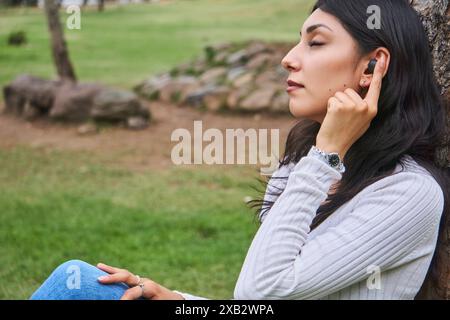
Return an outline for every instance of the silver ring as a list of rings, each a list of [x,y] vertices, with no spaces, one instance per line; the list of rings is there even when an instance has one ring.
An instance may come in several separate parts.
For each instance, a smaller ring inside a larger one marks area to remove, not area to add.
[[[145,284],[144,283],[140,283],[139,286],[141,289],[141,297],[144,296],[144,288]]]
[[[141,279],[139,275],[134,275],[136,276],[138,280],[138,284],[136,286],[140,284],[141,283]]]

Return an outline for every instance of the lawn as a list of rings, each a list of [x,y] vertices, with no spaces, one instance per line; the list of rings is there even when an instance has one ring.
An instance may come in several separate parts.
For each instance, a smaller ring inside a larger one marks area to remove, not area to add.
[[[178,1],[149,5],[132,5],[117,7],[108,7],[101,13],[90,10],[81,13],[81,30],[65,30],[70,55],[78,77],[84,81],[98,81],[127,88],[131,88],[137,83],[150,74],[165,71],[169,68],[198,56],[206,45],[228,41],[239,41],[253,39],[262,39],[270,41],[298,41],[301,24],[313,2],[309,0],[199,0],[195,1]],[[20,9],[10,10],[0,9],[0,86],[10,81],[19,73],[29,73],[49,78],[54,76],[55,72],[51,59],[47,28],[43,13],[38,9]],[[14,30],[25,30],[29,43],[23,47],[6,46],[7,35]],[[61,11],[62,20],[68,17],[67,13]]]
[[[230,298],[245,255],[257,227],[252,210],[245,205],[243,197],[256,194],[250,186],[257,186],[255,170],[248,167],[237,167],[232,170],[224,170],[219,167],[185,168],[175,168],[158,172],[150,171],[139,172],[101,165],[89,154],[51,151],[19,147],[8,150],[0,150],[0,208],[0,299],[26,299],[56,266],[65,260],[77,258],[94,264],[100,261],[129,269],[141,275],[145,275],[170,288],[214,298]]]
[[[91,153],[54,150],[23,145],[0,149],[0,299],[26,299],[59,263],[69,259],[81,259],[94,264],[100,261],[128,269],[143,276],[147,276],[170,288],[216,299],[230,299],[246,253],[257,227],[251,210],[244,205],[243,197],[255,194],[251,187],[259,176],[255,168],[236,166],[231,168],[196,166],[163,170],[145,170],[138,172],[129,168],[110,165]],[[163,71],[199,55],[205,45],[227,41],[258,39],[282,41],[297,41],[299,29],[313,1],[289,0],[199,0],[195,1],[175,1],[152,5],[130,5],[122,7],[107,7],[104,13],[88,10],[82,13],[82,30],[65,30],[71,57],[79,78],[84,81],[99,81],[115,86],[130,88],[150,74]],[[0,87],[22,72],[49,78],[54,77],[55,73],[49,50],[48,35],[43,13],[37,9],[0,9]],[[25,30],[29,43],[22,47],[6,46],[7,35],[14,30]],[[61,17],[67,16],[62,10]]]

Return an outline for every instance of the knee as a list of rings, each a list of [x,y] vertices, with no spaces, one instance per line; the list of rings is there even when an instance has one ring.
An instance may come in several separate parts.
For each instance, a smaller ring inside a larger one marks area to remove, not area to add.
[[[69,260],[62,263],[54,270],[53,274],[62,275],[74,274],[79,273],[83,273],[83,271],[86,271],[95,268],[95,267],[84,261],[76,259],[71,259],[73,260]]]

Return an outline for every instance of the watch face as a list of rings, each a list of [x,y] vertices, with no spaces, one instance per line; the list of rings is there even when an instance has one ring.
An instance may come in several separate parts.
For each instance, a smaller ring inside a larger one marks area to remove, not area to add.
[[[339,156],[335,154],[331,154],[329,157],[329,161],[330,165],[334,167],[338,165],[340,162]]]

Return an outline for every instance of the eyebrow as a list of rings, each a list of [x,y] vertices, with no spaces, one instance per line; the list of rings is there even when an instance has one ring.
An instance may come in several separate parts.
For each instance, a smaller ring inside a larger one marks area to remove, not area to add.
[[[319,24],[312,25],[310,26],[306,29],[306,33],[308,34],[312,32],[318,28],[320,27],[324,27],[328,29],[333,32],[333,30],[331,28],[324,24],[319,23]],[[299,33],[301,37],[302,34],[301,29]]]

